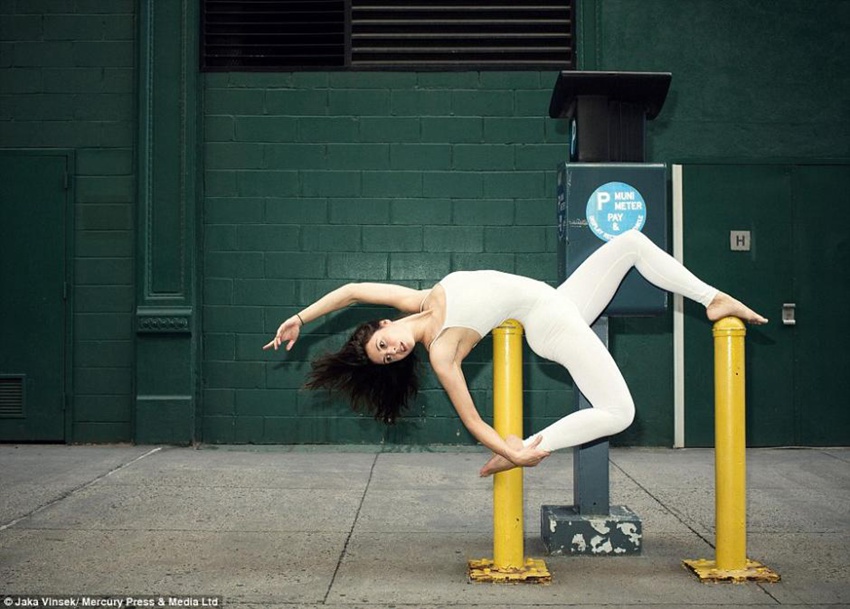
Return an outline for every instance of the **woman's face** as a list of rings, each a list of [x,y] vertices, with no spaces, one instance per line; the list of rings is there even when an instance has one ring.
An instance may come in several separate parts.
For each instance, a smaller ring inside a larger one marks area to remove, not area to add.
[[[383,320],[379,329],[375,331],[364,347],[371,362],[378,364],[387,364],[399,361],[409,355],[415,347],[415,340],[407,325],[387,320]]]

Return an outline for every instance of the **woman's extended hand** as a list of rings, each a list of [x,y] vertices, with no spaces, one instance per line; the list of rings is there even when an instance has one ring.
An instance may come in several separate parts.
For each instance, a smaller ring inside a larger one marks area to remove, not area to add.
[[[538,435],[531,444],[518,450],[515,457],[512,461],[518,466],[525,467],[534,467],[551,454],[550,452],[537,448],[542,440],[542,436]]]
[[[281,324],[273,340],[266,344],[263,348],[265,350],[272,348],[277,351],[281,344],[286,342],[286,350],[289,351],[299,337],[301,325],[300,321],[296,316],[292,316]]]

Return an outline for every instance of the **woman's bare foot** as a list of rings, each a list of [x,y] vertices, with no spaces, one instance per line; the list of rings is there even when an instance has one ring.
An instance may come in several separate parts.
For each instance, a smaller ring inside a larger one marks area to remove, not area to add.
[[[767,319],[749,308],[739,301],[728,295],[719,291],[705,311],[710,321],[717,321],[725,317],[730,316],[736,317],[751,324],[760,325],[768,323]]]
[[[478,474],[482,477],[486,477],[504,471],[510,470],[517,466],[512,462],[500,455],[494,454],[482,468]],[[511,435],[505,438],[505,440],[509,447],[516,450],[523,449],[523,443],[521,439],[516,436]]]

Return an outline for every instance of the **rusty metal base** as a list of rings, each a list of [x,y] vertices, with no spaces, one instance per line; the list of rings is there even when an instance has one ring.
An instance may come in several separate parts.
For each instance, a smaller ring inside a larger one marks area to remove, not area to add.
[[[697,559],[683,561],[684,566],[693,572],[703,582],[730,582],[737,583],[753,581],[753,582],[772,583],[780,581],[780,575],[759,562],[748,560],[745,568],[738,570],[719,569],[714,560]]]
[[[551,583],[551,575],[544,561],[539,559],[527,558],[525,564],[522,568],[513,568],[501,569],[496,567],[493,560],[487,559],[468,561],[468,576],[470,581],[478,583],[486,582],[495,583],[526,583],[547,584]]]

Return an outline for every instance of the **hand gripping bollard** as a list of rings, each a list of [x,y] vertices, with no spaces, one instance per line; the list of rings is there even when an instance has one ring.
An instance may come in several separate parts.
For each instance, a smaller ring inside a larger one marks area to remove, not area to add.
[[[691,570],[703,581],[720,581],[743,582],[748,581],[779,582],[780,576],[767,567],[746,557],[746,452],[745,419],[745,345],[746,327],[739,318],[727,317],[716,322],[713,326],[715,379],[715,500],[716,536],[715,560],[685,560],[684,565]]]
[[[494,558],[468,561],[468,575],[470,580],[476,582],[511,583],[549,583],[552,577],[543,561],[524,557],[523,508],[523,468],[517,467],[494,475],[493,500]],[[494,411],[493,420],[495,429],[503,439],[511,435],[523,437],[522,325],[514,320],[508,320],[492,331],[494,341],[493,372]]]

